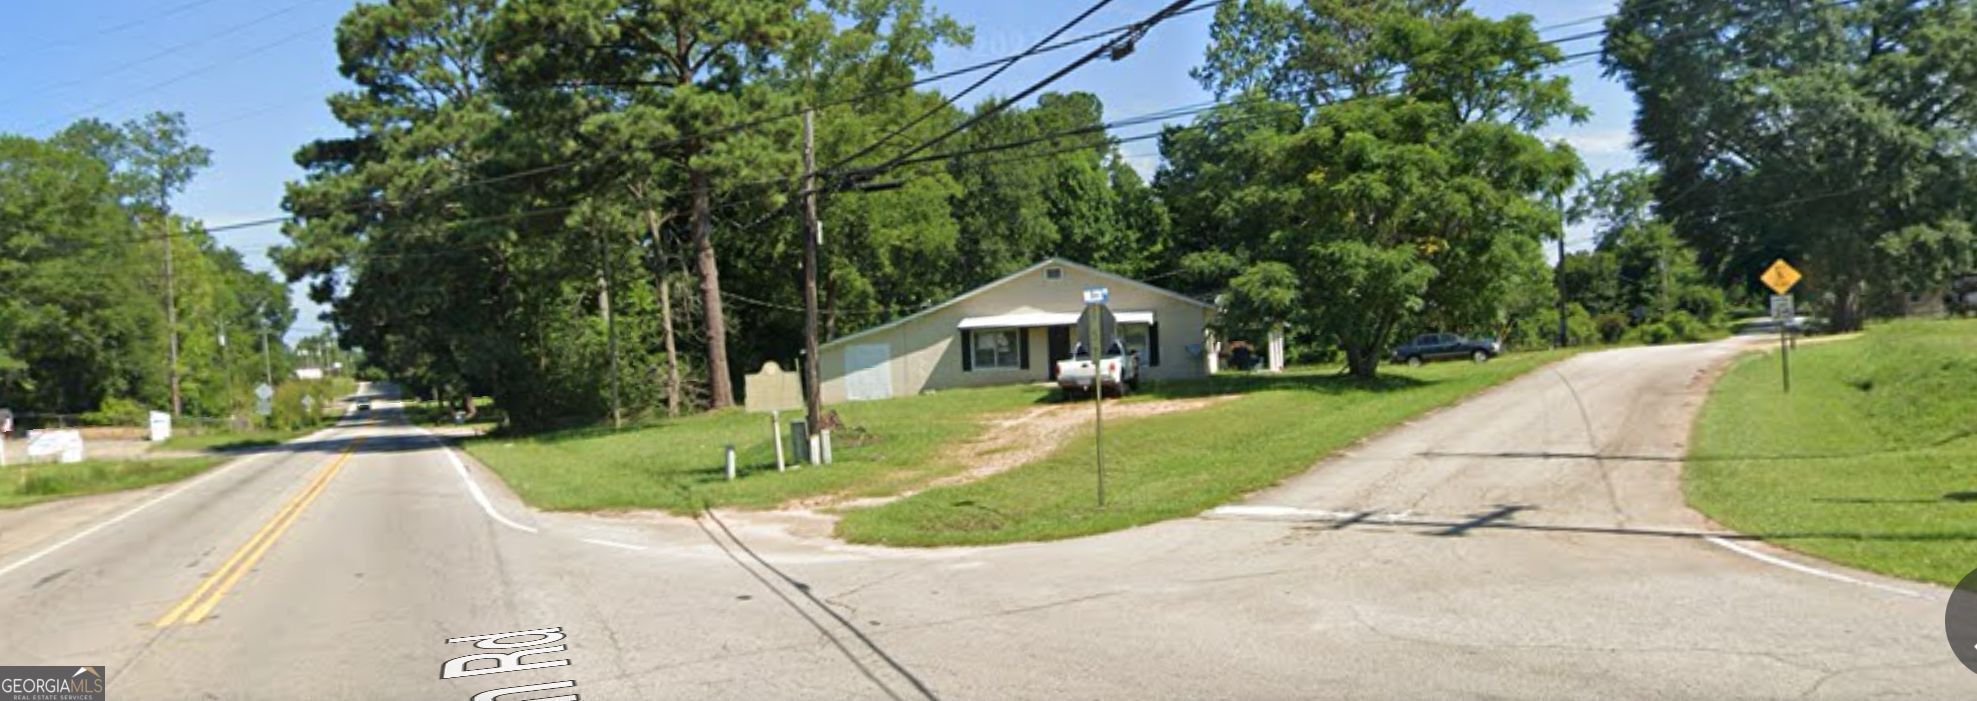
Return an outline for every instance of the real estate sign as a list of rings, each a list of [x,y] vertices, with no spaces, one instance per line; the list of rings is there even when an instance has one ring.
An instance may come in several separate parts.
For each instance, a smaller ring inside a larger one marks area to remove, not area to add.
[[[28,438],[27,453],[29,457],[57,456],[60,463],[72,463],[81,462],[84,458],[84,442],[80,432],[72,429],[30,431]]]
[[[158,411],[150,411],[148,417],[148,436],[150,441],[157,442],[169,439],[172,431],[172,418],[169,413]]]

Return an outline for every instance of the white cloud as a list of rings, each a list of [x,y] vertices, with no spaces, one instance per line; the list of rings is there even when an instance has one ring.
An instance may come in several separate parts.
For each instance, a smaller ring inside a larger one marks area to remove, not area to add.
[[[1565,131],[1547,135],[1547,139],[1564,141],[1584,156],[1632,155],[1633,136],[1628,129],[1597,129],[1599,130]]]
[[[1147,153],[1145,154],[1122,154],[1125,160],[1144,180],[1151,181],[1157,168],[1161,161],[1161,156],[1157,153]]]

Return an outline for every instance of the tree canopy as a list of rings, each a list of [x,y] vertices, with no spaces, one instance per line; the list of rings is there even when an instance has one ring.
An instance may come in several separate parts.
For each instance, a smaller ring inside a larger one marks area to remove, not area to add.
[[[1901,294],[1935,289],[1951,275],[1972,270],[1977,241],[1972,235],[1973,131],[1977,125],[1977,7],[1954,0],[1870,0],[1862,2],[1810,3],[1785,0],[1627,0],[1609,23],[1604,64],[1635,93],[1639,106],[1634,125],[1643,155],[1662,172],[1654,190],[1661,210],[1679,236],[1696,248],[1701,265],[1723,283],[1750,285],[1774,258],[1787,258],[1809,273],[1802,288],[1825,306],[1836,329],[1857,329],[1870,308],[1890,304]]]
[[[1566,190],[1580,166],[1570,147],[1547,144],[1530,132],[1556,120],[1581,118],[1564,80],[1541,72],[1561,54],[1538,38],[1527,15],[1498,20],[1480,17],[1457,2],[1372,2],[1246,0],[1219,6],[1205,63],[1194,73],[1205,87],[1234,103],[1201,117],[1193,130],[1170,129],[1162,145],[1168,161],[1157,180],[1183,231],[1200,232],[1182,261],[1202,279],[1227,278],[1231,325],[1259,326],[1282,323],[1342,350],[1351,373],[1370,378],[1394,333],[1411,328],[1493,328],[1501,324],[1519,273],[1541,259],[1538,242],[1558,229],[1557,213],[1543,197]]]

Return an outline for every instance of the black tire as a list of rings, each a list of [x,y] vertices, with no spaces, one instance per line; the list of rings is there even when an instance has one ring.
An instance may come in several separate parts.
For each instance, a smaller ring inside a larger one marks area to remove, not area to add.
[[[1471,358],[1474,363],[1482,363],[1492,359],[1489,353],[1483,350],[1472,351]]]
[[[1420,367],[1425,363],[1422,357],[1418,355],[1412,355],[1407,357],[1405,361],[1408,366],[1414,368]]]

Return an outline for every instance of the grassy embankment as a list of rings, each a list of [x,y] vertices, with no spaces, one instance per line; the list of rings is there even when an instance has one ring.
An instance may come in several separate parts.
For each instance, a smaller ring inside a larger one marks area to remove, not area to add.
[[[1446,363],[1413,370],[1394,367],[1370,384],[1337,377],[1330,370],[1230,376],[1152,386],[1129,401],[1229,393],[1252,395],[1198,410],[1107,423],[1108,506],[1099,510],[1092,502],[1090,434],[1075,436],[1046,458],[977,483],[932,489],[886,506],[849,512],[839,531],[852,540],[912,545],[1002,542],[1070,537],[1194,514],[1304,469],[1321,456],[1360,438],[1561,357],[1563,352],[1511,355],[1488,364]],[[525,501],[538,508],[565,510],[656,508],[685,514],[707,505],[764,509],[812,496],[890,496],[967,468],[945,457],[946,448],[979,434],[983,415],[1048,402],[1051,392],[1035,386],[958,390],[878,402],[845,403],[834,407],[854,430],[839,433],[835,465],[776,474],[767,417],[730,411],[687,417],[630,430],[589,429],[520,437],[494,436],[466,441],[466,450],[502,476]],[[724,445],[737,447],[743,476],[727,483],[720,463]]]
[[[1905,321],[1874,327],[1859,339],[1800,346],[1791,356],[1792,392],[1783,394],[1777,355],[1747,356],[1718,382],[1697,422],[1684,487],[1691,504],[1725,525],[1798,551],[1897,576],[1952,584],[1977,566],[1977,320]]]
[[[21,507],[58,498],[130,489],[183,479],[202,472],[224,462],[225,458],[213,456],[123,461],[90,460],[71,464],[41,463],[11,466],[0,475],[0,509]]]
[[[1106,506],[1096,506],[1091,433],[1085,432],[1045,458],[978,482],[930,490],[889,504],[847,513],[838,526],[838,534],[850,541],[913,546],[998,543],[1058,539],[1105,532],[1199,513],[1302,471],[1327,454],[1374,433],[1569,355],[1567,351],[1509,355],[1487,364],[1449,363],[1384,369],[1377,381],[1363,382],[1328,373],[1228,376],[1154,391],[1175,394],[1244,393],[1244,398],[1193,411],[1145,417],[1106,427]]]
[[[653,508],[689,515],[705,505],[768,508],[802,497],[836,494],[858,496],[883,495],[961,468],[936,458],[942,447],[975,434],[981,414],[1029,406],[1048,396],[1035,386],[957,390],[884,401],[847,403],[835,406],[845,424],[870,433],[862,439],[852,430],[836,435],[833,466],[776,472],[769,416],[731,410],[683,417],[619,431],[603,428],[568,430],[523,437],[495,436],[467,440],[465,450],[497,472],[529,505],[550,510],[595,510]],[[722,452],[729,443],[736,447],[739,479],[726,482]],[[784,422],[801,417],[800,412],[783,412]]]

